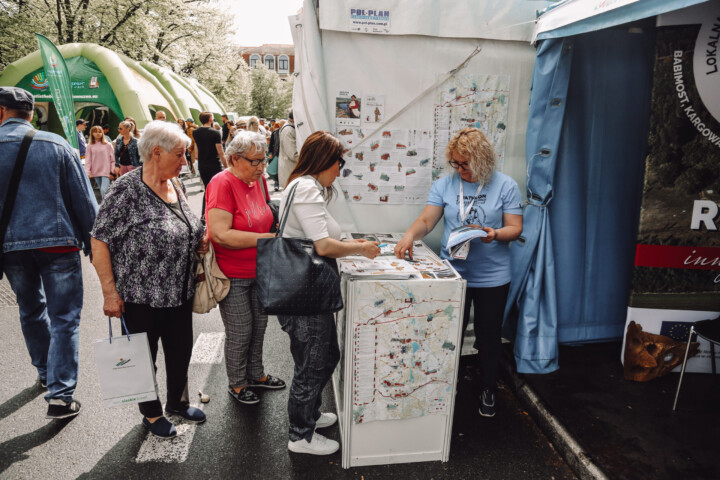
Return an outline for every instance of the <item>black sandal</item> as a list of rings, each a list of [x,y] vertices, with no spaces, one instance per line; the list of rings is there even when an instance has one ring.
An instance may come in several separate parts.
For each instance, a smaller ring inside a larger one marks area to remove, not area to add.
[[[240,392],[236,392],[232,387],[228,387],[228,391],[239,403],[246,404],[254,404],[259,403],[260,400],[258,396],[247,387],[243,387]]]
[[[278,389],[282,389],[286,387],[286,383],[280,379],[267,374],[264,381],[256,380],[248,380],[248,386],[255,388]]]

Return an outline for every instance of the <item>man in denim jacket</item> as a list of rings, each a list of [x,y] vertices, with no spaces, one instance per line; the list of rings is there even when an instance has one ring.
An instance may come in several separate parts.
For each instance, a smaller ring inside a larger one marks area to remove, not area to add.
[[[83,285],[79,250],[90,254],[90,233],[98,207],[91,186],[78,156],[63,138],[53,133],[38,131],[31,143],[7,230],[2,245],[4,255],[2,267],[17,298],[21,326],[32,363],[37,369],[41,386],[47,386],[48,418],[66,418],[79,414],[80,403],[73,399],[78,376],[78,350],[80,314],[83,301]],[[32,126],[34,99],[28,91],[14,87],[0,87],[0,201],[4,207],[11,175],[23,137]]]

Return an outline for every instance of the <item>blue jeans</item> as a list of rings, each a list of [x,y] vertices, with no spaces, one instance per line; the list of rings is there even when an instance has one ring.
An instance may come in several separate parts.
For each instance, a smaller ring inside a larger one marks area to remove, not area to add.
[[[322,391],[331,378],[340,358],[336,327],[333,314],[322,314],[310,316],[297,316],[277,315],[282,330],[288,333],[291,342],[290,346],[295,365],[288,403],[289,427],[289,439],[294,442],[303,439],[311,441],[315,428],[315,424],[321,415]]]
[[[41,380],[47,383],[49,393],[45,396],[45,400],[60,399],[66,402],[72,401],[78,378],[78,354],[80,314],[83,303],[83,284],[79,252],[61,253],[48,253],[37,250],[10,251],[4,255],[3,269],[17,298],[22,330],[31,359],[31,363],[36,367]]]
[[[97,184],[100,191],[101,197],[104,197],[106,193],[109,188],[111,182],[109,177],[99,176],[101,177],[92,177],[95,181]]]

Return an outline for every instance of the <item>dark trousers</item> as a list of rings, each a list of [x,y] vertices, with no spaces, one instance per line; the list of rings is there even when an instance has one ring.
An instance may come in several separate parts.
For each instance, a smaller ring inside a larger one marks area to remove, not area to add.
[[[198,160],[198,167],[199,173],[205,189],[206,189],[210,181],[216,174],[221,172],[222,170],[221,166],[219,162],[217,164],[211,163],[210,165],[202,164]],[[206,197],[204,191],[203,196],[202,211],[201,217],[204,218],[205,214],[205,209]]]
[[[167,408],[178,411],[186,410],[189,406],[188,389],[188,370],[192,353],[193,341],[192,316],[192,299],[179,307],[157,308],[142,304],[125,303],[125,322],[129,333],[136,333],[147,332],[153,362],[155,366],[158,348],[158,341],[162,341],[165,359],[167,394]],[[144,416],[151,418],[163,416],[163,408],[159,400],[138,403],[140,411]]]
[[[340,358],[336,329],[333,313],[310,316],[290,316],[278,315],[279,322],[283,330],[289,335],[291,343],[291,352],[295,365],[288,403],[289,427],[289,437],[292,442],[302,439],[311,440],[314,432],[316,420],[321,416],[322,391],[330,379]]]
[[[510,283],[497,287],[479,288],[467,287],[462,331],[465,332],[469,321],[471,304],[474,308],[474,328],[476,340],[474,346],[479,352],[479,358],[481,377],[481,389],[489,389],[494,392],[496,388],[496,383],[501,354],[501,334],[504,311],[509,291]]]

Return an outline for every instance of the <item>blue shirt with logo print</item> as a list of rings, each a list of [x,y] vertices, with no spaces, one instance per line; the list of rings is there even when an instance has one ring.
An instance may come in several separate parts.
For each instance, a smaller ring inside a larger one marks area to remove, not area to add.
[[[502,217],[504,213],[522,215],[522,198],[517,184],[511,177],[499,172],[494,172],[489,183],[477,192],[479,184],[466,182],[456,173],[441,178],[433,183],[426,204],[443,207],[444,213],[444,229],[441,246],[441,257],[450,261],[453,266],[466,281],[469,287],[497,287],[510,282],[511,274],[509,243],[494,241],[486,245],[479,238],[471,241],[469,254],[465,260],[453,260],[447,250],[447,242],[451,231],[458,226],[472,224],[498,229],[503,226]],[[460,181],[463,181],[463,209],[475,198],[473,205],[463,223],[458,205]]]

